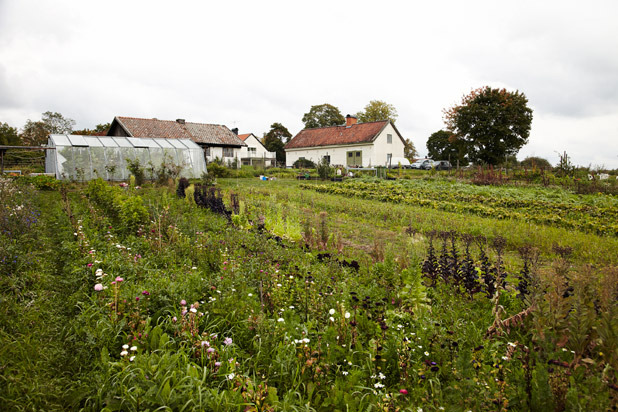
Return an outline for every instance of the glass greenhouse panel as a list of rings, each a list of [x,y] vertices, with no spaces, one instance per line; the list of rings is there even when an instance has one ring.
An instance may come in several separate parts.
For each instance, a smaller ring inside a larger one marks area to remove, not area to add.
[[[83,136],[75,135],[49,135],[48,144],[51,150],[46,150],[46,172],[55,174],[58,179],[67,179],[85,181],[101,177],[107,180],[128,180],[130,176],[127,166],[127,159],[137,160],[142,168],[146,169],[146,175],[151,178],[156,178],[156,171],[164,165],[171,168],[176,166],[181,167],[181,177],[196,178],[206,171],[206,167],[202,149],[195,143],[187,139],[164,139]],[[147,173],[153,169],[155,173]]]

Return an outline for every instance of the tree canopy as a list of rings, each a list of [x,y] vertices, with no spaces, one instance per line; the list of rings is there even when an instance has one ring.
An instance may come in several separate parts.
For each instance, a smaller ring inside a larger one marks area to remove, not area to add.
[[[280,123],[273,123],[269,132],[265,133],[262,142],[268,151],[276,152],[276,158],[277,162],[285,162],[285,152],[284,147],[285,143],[289,141],[292,136],[288,129]]]
[[[503,162],[507,156],[516,154],[522,146],[527,143],[531,127],[532,117],[532,111],[527,105],[528,101],[525,95],[518,91],[510,92],[505,89],[496,89],[486,86],[475,90],[463,97],[461,103],[444,111],[444,119],[448,130],[454,134],[456,139],[463,142],[468,157],[472,162],[491,164],[495,165]]]
[[[547,159],[540,157],[533,156],[529,156],[520,162],[521,166],[526,168],[550,170],[552,169],[552,165]]]
[[[465,148],[462,141],[455,138],[455,136],[450,132],[441,130],[432,134],[428,139],[426,145],[429,157],[435,160],[449,160],[451,163],[456,165],[459,160],[459,165],[464,166],[468,164]]]
[[[392,105],[380,100],[372,100],[365,106],[364,110],[357,113],[356,116],[360,122],[368,122],[386,120],[390,120],[394,123],[398,116],[396,108]]]
[[[20,145],[20,139],[16,128],[12,127],[7,123],[0,123],[0,145],[6,145],[13,146]]]
[[[412,163],[414,160],[418,155],[418,153],[411,139],[408,138],[404,140],[404,157],[410,161]]]
[[[100,133],[105,133],[110,129],[111,125],[111,123],[106,123],[104,124],[98,124],[94,127],[96,128],[90,129],[86,128],[81,130],[76,130],[72,131],[72,134],[79,135],[96,135]]]
[[[345,123],[345,119],[338,108],[325,102],[325,104],[311,106],[309,112],[304,114],[302,120],[305,125],[305,128],[312,128],[333,126],[340,125]]]
[[[39,121],[33,121],[28,119],[22,130],[21,137],[22,140],[25,144],[34,146],[43,144],[47,142],[47,136],[50,134],[71,134],[75,121],[69,118],[66,118],[59,113],[47,111],[42,114],[42,119]]]

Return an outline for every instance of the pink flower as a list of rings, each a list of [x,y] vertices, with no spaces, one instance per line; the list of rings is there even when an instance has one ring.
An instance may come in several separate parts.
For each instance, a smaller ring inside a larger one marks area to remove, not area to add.
[[[400,389],[400,390],[399,392],[404,395],[407,395],[408,393],[409,392],[405,389]]]
[[[102,291],[103,289],[103,285],[100,283],[96,284],[95,283],[94,290],[97,291]]]
[[[177,322],[177,317],[174,316],[172,319],[173,322]]]
[[[143,290],[142,295],[147,296],[151,295],[150,294],[148,291],[144,291]]]
[[[140,297],[136,297],[135,300],[138,301],[140,300]]]
[[[183,299],[180,301],[180,305],[182,306],[186,306],[187,302]]]
[[[215,349],[211,347],[210,346],[207,350],[208,353],[211,353],[215,351]]]
[[[119,282],[123,282],[124,280],[122,277],[118,276],[119,277],[116,277],[115,281],[119,283]]]
[[[87,267],[91,267],[94,265],[92,263],[88,263],[87,266]]]
[[[231,345],[233,343],[232,339],[228,337],[229,338],[225,338],[223,342],[226,346]]]
[[[221,365],[221,362],[217,361],[216,363],[215,361],[215,366],[218,367],[222,366]]]
[[[186,309],[183,309],[181,313],[183,316],[186,315],[187,311]]]

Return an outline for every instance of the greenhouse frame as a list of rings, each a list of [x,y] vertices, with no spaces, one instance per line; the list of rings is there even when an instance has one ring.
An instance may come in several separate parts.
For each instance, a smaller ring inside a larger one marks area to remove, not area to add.
[[[101,136],[65,135],[53,134],[48,137],[48,147],[56,150],[46,150],[45,168],[47,173],[54,173],[57,179],[72,180],[91,180],[100,177],[106,180],[114,180],[121,181],[129,179],[130,173],[127,168],[127,159],[132,160],[137,159],[142,167],[158,169],[164,164],[183,167],[179,176],[189,178],[198,178],[207,170],[202,148],[189,139],[144,138]]]

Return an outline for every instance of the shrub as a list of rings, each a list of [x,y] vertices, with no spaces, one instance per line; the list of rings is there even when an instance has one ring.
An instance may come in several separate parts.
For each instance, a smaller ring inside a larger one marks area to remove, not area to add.
[[[322,180],[327,180],[333,177],[335,173],[335,169],[330,165],[328,159],[324,156],[317,167],[317,171],[319,176]]]
[[[127,168],[132,174],[135,178],[135,184],[138,186],[142,186],[144,182],[145,178],[145,172],[144,168],[140,163],[139,159],[135,158],[136,159],[132,159],[126,158]]]
[[[316,168],[316,167],[315,163],[308,159],[302,158],[299,159],[293,163],[293,167],[296,168]]]
[[[229,177],[230,175],[230,171],[224,166],[222,166],[215,162],[213,162],[208,164],[208,174],[212,175],[215,178],[222,178]]]

